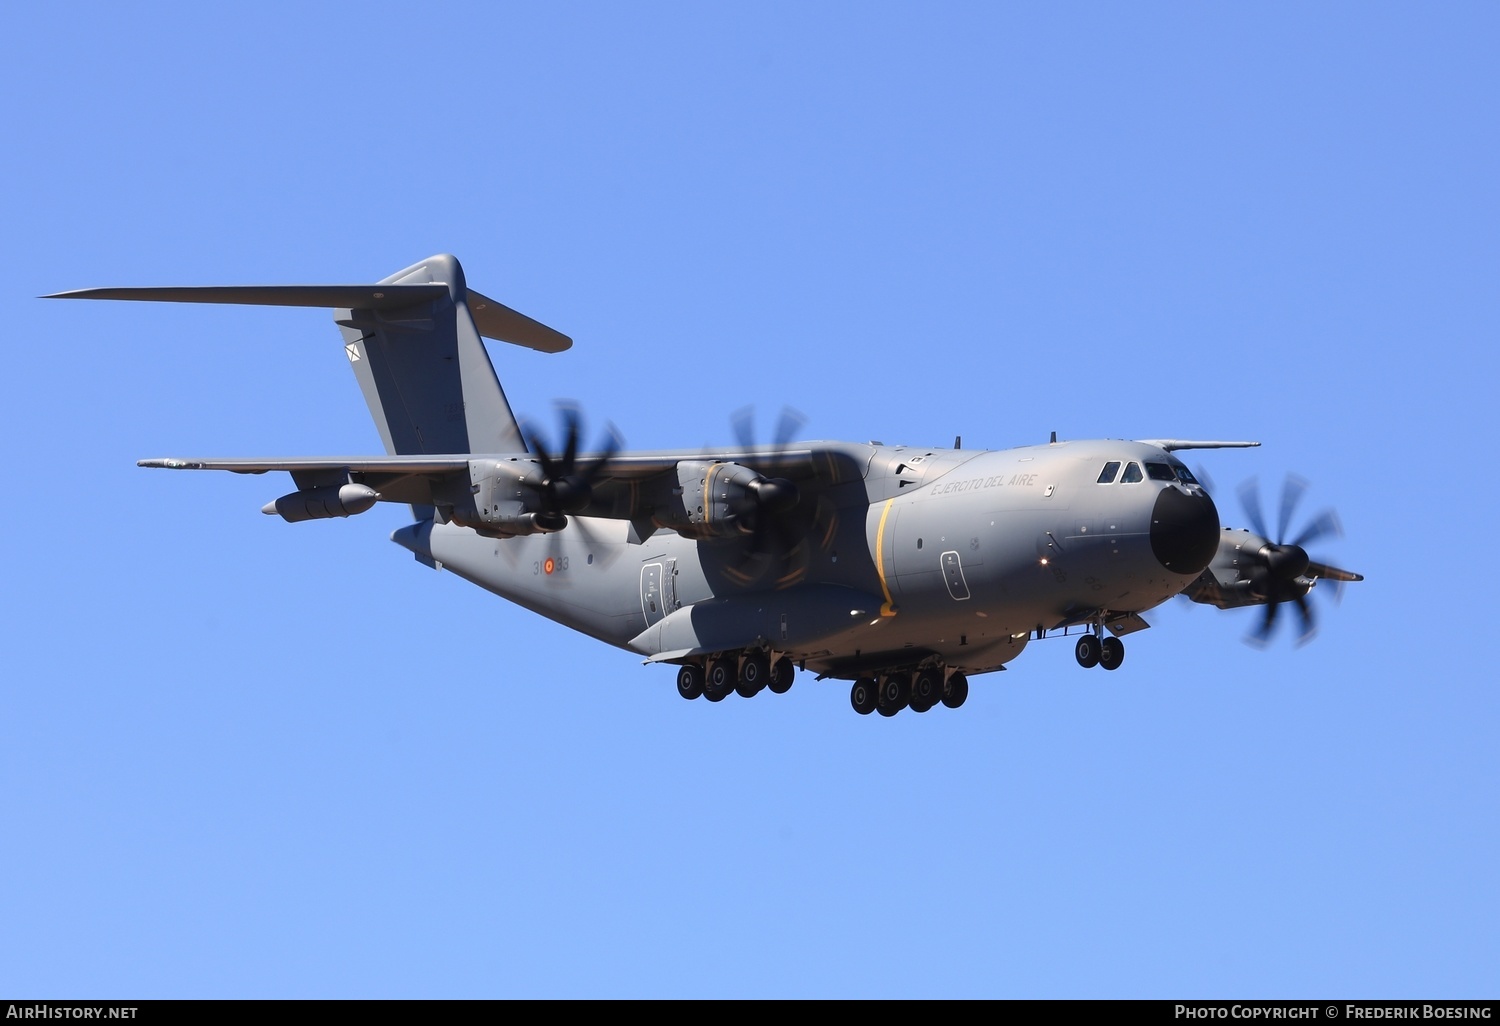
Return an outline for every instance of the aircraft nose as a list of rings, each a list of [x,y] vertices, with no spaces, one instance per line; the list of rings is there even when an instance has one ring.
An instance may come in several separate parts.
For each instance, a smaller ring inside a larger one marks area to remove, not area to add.
[[[1216,508],[1205,491],[1196,488],[1191,492],[1174,485],[1162,489],[1153,507],[1150,539],[1153,553],[1162,565],[1177,574],[1196,575],[1209,565],[1218,550],[1220,523]]]

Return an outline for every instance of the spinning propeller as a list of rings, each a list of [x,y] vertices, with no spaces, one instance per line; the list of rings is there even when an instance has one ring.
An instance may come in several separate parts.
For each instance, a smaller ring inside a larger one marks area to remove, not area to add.
[[[796,583],[805,573],[811,543],[826,551],[832,545],[838,518],[832,502],[824,495],[809,496],[787,477],[763,477],[747,484],[734,512],[748,534],[738,562],[730,572],[744,584],[757,580],[774,568],[777,585],[783,587]],[[755,442],[753,408],[744,406],[730,416],[736,439],[743,451],[752,455],[774,455],[784,452],[794,436],[806,422],[806,418],[794,409],[783,408],[772,443],[766,447]]]
[[[577,404],[559,403],[558,407],[563,420],[565,439],[562,454],[551,452],[540,435],[528,425],[523,430],[527,444],[535,455],[542,471],[542,480],[534,485],[543,508],[537,519],[548,531],[559,531],[568,525],[568,514],[578,514],[587,508],[593,497],[594,485],[623,446],[623,441],[614,426],[609,424],[601,451],[587,462],[579,463],[579,444],[582,433],[582,414]]]
[[[1331,509],[1323,510],[1292,538],[1287,538],[1295,510],[1309,484],[1304,480],[1289,473],[1283,485],[1276,532],[1274,541],[1262,516],[1258,482],[1252,478],[1239,488],[1239,497],[1255,534],[1268,541],[1251,557],[1256,561],[1247,574],[1251,594],[1264,602],[1265,611],[1261,623],[1248,640],[1260,646],[1268,645],[1281,605],[1289,602],[1295,605],[1300,617],[1302,630],[1296,644],[1305,644],[1317,632],[1316,620],[1307,596],[1317,579],[1324,578],[1335,581],[1335,598],[1340,597],[1343,582],[1363,580],[1362,576],[1312,560],[1305,547],[1323,538],[1342,536],[1342,530],[1337,514]]]
[[[562,421],[563,445],[561,453],[549,448],[541,434],[528,421],[522,424],[523,435],[541,470],[541,480],[529,483],[542,508],[537,514],[538,523],[550,533],[547,548],[548,557],[542,565],[548,575],[565,566],[560,531],[567,527],[587,542],[589,561],[597,554],[606,566],[619,555],[619,547],[600,538],[582,515],[595,498],[595,490],[614,458],[625,444],[614,424],[608,424],[599,452],[580,458],[579,447],[584,434],[582,412],[576,403],[559,401],[556,405]],[[515,550],[506,546],[505,550],[514,565]],[[572,579],[568,574],[559,579],[565,582]]]

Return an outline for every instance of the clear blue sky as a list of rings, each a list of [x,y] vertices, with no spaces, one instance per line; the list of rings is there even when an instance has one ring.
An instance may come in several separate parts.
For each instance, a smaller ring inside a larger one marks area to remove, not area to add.
[[[259,4],[250,6],[16,4],[5,11],[3,215],[8,463],[0,665],[0,994],[31,997],[1493,997],[1500,989],[1500,716],[1490,574],[1500,262],[1500,17],[1494,4]],[[1005,673],[976,678],[964,709],[885,719],[853,715],[844,683],[801,681],[788,696],[683,703],[670,675],[416,564],[387,538],[403,510],[386,506],[349,521],[287,525],[258,511],[288,479],[137,470],[142,456],[378,453],[378,440],[326,312],[40,302],[43,292],[107,285],[370,281],[441,250],[460,255],[471,285],[575,337],[574,350],[553,357],[496,345],[493,356],[514,406],[537,416],[567,396],[641,448],[729,442],[732,409],[804,410],[808,437],[1001,447],[1060,437],[1253,437],[1262,449],[1202,455],[1229,523],[1243,524],[1233,489],[1254,474],[1272,497],[1289,471],[1313,482],[1302,515],[1335,505],[1347,534],[1313,553],[1362,573],[1308,646],[1243,644],[1254,617],[1176,602],[1152,614],[1119,673],[1080,672],[1065,641],[1036,643]]]

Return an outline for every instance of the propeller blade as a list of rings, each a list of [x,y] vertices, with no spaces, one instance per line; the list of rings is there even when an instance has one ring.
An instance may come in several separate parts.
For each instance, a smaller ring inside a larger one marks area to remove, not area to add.
[[[794,481],[782,477],[764,477],[747,487],[741,509],[735,511],[746,531],[726,573],[739,584],[757,584],[770,579],[778,589],[800,581],[807,574],[812,543],[817,542],[825,549],[831,545],[836,526],[834,515],[823,512],[826,496],[813,503]],[[770,446],[756,442],[754,408],[747,405],[734,411],[729,418],[737,443],[745,453],[773,454],[784,450],[806,423],[806,416],[788,406],[783,407]]]
[[[623,437],[613,424],[606,424],[605,449],[584,468],[580,475],[581,482],[590,488],[602,474],[607,465],[613,460],[624,447]]]
[[[1317,627],[1311,604],[1305,595],[1297,595],[1294,600],[1301,617],[1302,631],[1296,643],[1300,647],[1310,641],[1317,632]]]
[[[568,518],[568,526],[564,531],[555,532],[548,536],[549,554],[559,559],[565,534],[583,542],[584,551],[580,552],[575,548],[572,555],[575,560],[583,560],[582,566],[575,564],[568,574],[559,579],[561,584],[572,584],[572,574],[581,571],[584,566],[588,566],[588,557],[592,555],[600,567],[609,567],[621,554],[620,547],[609,543],[599,535],[589,518],[575,515]]]
[[[782,571],[775,582],[775,588],[780,589],[788,588],[798,583],[806,576],[808,566],[808,556],[806,544],[800,544],[793,549],[783,561],[781,567]]]
[[[613,424],[608,425],[603,451],[580,466],[579,453],[583,430],[582,410],[576,403],[559,401],[556,405],[564,428],[563,453],[559,456],[551,452],[542,435],[527,422],[523,434],[541,469],[541,480],[533,486],[539,494],[543,511],[554,524],[553,530],[559,530],[566,526],[565,515],[582,513],[592,501],[594,483],[603,476],[609,464],[623,447],[623,440]]]
[[[565,451],[561,462],[565,473],[570,473],[576,464],[581,428],[581,411],[576,405],[559,403],[559,407],[566,430]]]
[[[731,425],[737,442],[744,451],[754,451],[753,407],[745,406],[731,413]]]
[[[806,423],[806,417],[790,407],[783,407],[777,429],[774,446],[775,450],[779,451],[786,448],[793,438]]]
[[[1304,546],[1326,536],[1342,537],[1342,528],[1336,513],[1330,509],[1323,512],[1298,535],[1293,544],[1300,546]]]
[[[1257,478],[1252,478],[1242,484],[1239,490],[1239,496],[1242,506],[1254,532],[1264,538],[1269,538],[1262,518],[1258,482]]]
[[[528,443],[536,456],[541,467],[544,480],[556,477],[556,466],[547,453],[547,447],[539,435],[532,433],[528,438]]]
[[[755,415],[753,406],[744,406],[731,413],[731,425],[738,445],[747,452],[775,452],[784,449],[806,422],[806,417],[798,411],[790,407],[783,407],[772,444],[768,447],[757,444],[754,427]]]
[[[1263,648],[1269,643],[1277,616],[1280,604],[1278,601],[1265,604],[1263,617],[1260,625],[1251,636],[1251,642]]]
[[[837,509],[831,500],[825,495],[821,495],[818,500],[814,520],[814,527],[819,548],[827,552],[832,546],[839,524]]]
[[[1308,486],[1308,481],[1298,476],[1289,473],[1284,479],[1276,539],[1279,544],[1285,540],[1295,507],[1298,505]]]

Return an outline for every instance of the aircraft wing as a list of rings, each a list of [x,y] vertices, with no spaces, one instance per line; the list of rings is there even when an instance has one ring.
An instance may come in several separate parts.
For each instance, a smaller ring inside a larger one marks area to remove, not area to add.
[[[366,473],[415,474],[440,474],[467,468],[471,456],[389,456],[385,457],[283,457],[261,458],[155,458],[138,460],[139,467],[166,469],[218,470],[244,474],[261,474],[271,471],[286,471],[291,473],[332,471],[337,470]]]
[[[1205,440],[1162,439],[1141,439],[1142,443],[1156,446],[1167,451],[1194,449],[1240,448],[1260,447],[1261,443],[1257,441]]]
[[[447,477],[461,472],[467,477],[471,456],[414,456],[373,457],[157,458],[139,460],[136,465],[147,468],[226,471],[241,474],[262,474],[273,471],[289,472],[298,488],[306,489],[349,482],[365,485],[377,492],[381,500],[423,506],[431,505],[435,502],[434,486]]]
[[[285,471],[297,475],[342,471],[365,475],[439,475],[468,470],[473,461],[533,461],[537,457],[528,453],[487,456],[478,454],[305,457],[157,458],[138,460],[139,467],[163,469],[216,470],[245,474],[261,474],[272,471]],[[705,459],[741,463],[764,473],[779,473],[797,476],[810,471],[814,452],[811,448],[762,453],[725,451],[618,454],[609,458],[601,480],[640,480],[673,470],[684,459]],[[577,458],[585,463],[596,457],[585,452]]]
[[[138,467],[181,470],[214,470],[256,475],[274,471],[288,471],[300,490],[351,483],[368,486],[380,495],[378,500],[422,506],[451,502],[455,491],[469,492],[470,483],[493,471],[494,467],[511,463],[532,464],[526,471],[539,476],[538,457],[531,453],[487,455],[471,454],[366,456],[158,458],[138,460]],[[816,473],[814,449],[780,449],[768,452],[721,450],[626,453],[610,455],[595,482],[595,489],[604,500],[589,514],[617,519],[635,519],[640,513],[633,508],[633,485],[661,475],[672,474],[683,460],[711,460],[740,463],[768,476],[804,477]],[[579,454],[579,464],[587,464],[595,455]],[[622,501],[612,501],[611,492],[618,492]]]

